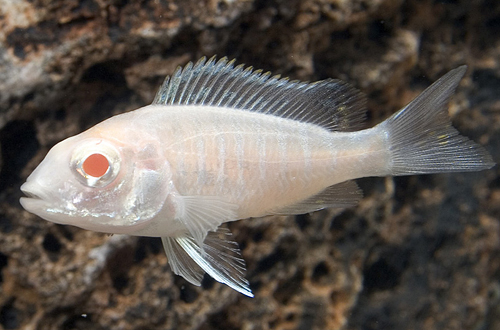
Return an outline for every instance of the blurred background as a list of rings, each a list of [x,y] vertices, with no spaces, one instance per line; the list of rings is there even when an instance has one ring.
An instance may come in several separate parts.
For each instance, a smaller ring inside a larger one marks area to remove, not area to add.
[[[248,298],[206,276],[201,287],[194,287],[170,271],[159,238],[112,236],[49,223],[24,211],[19,204],[21,184],[54,144],[111,116],[149,104],[162,80],[179,66],[215,54],[295,79],[313,81],[332,77],[347,81],[367,94],[367,127],[377,124],[400,108],[449,70],[467,63],[468,71],[451,102],[449,112],[458,131],[487,147],[496,162],[500,161],[500,1],[493,0],[67,0],[0,0],[0,329],[302,329],[432,329],[500,330],[500,167],[477,173],[463,173],[357,180],[366,195],[358,207],[344,210],[327,210],[308,215],[245,220],[229,224],[247,262],[247,275],[256,298]]]

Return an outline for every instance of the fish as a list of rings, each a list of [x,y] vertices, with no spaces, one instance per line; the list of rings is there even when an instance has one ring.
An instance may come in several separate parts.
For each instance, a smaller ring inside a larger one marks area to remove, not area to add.
[[[19,200],[25,210],[53,223],[77,226],[84,229],[111,234],[161,237],[171,270],[195,285],[200,285],[205,274],[247,296],[253,297],[241,252],[224,222],[275,215],[305,214],[326,208],[343,208],[356,205],[363,195],[353,179],[364,177],[396,176],[446,172],[487,170],[496,164],[483,147],[463,136],[452,126],[447,113],[447,104],[466,71],[466,65],[453,69],[431,85],[405,107],[374,127],[363,129],[365,98],[362,93],[341,80],[329,79],[311,83],[293,80],[242,65],[235,65],[235,60],[203,57],[194,64],[190,62],[167,77],[150,105],[109,118],[81,133],[56,144],[20,187],[25,196]]]

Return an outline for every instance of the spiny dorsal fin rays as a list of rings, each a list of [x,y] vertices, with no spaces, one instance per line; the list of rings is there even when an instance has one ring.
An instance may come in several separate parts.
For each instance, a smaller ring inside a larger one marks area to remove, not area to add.
[[[265,72],[241,65],[234,66],[235,60],[228,61],[225,57],[217,61],[213,56],[208,61],[204,57],[194,64],[190,62],[184,68],[178,67],[171,77],[167,77],[154,99],[153,104],[174,105],[198,105],[224,107],[263,113],[318,125],[333,131],[352,131],[360,128],[364,115],[364,98],[361,93],[342,81],[330,79],[313,83],[291,81],[287,78],[282,78],[278,75],[272,76],[270,72]]]
[[[192,70],[192,63],[190,62],[186,65],[186,69],[182,70],[182,74],[186,73],[186,78],[185,76],[184,80],[191,80],[191,79],[196,72],[196,70]],[[183,104],[183,99],[183,97],[187,90],[191,89],[193,86],[186,84],[184,84],[183,89],[179,91],[177,99],[174,101],[179,104]],[[189,98],[190,93],[188,92],[186,96]],[[184,102],[184,103],[188,103],[186,102]]]
[[[221,68],[221,74],[228,72],[228,75],[224,75],[220,77],[220,79],[213,79],[212,89],[205,94],[202,104],[207,105],[216,105],[219,98],[223,100],[227,89],[224,88],[228,81],[231,77],[242,70],[237,68],[235,69],[233,68],[234,60],[228,62],[225,66]]]

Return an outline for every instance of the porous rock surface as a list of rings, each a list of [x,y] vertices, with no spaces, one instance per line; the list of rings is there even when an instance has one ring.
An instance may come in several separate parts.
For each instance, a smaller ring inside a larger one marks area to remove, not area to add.
[[[216,54],[296,79],[315,80],[333,77],[348,81],[368,94],[368,125],[378,123],[413,98],[439,76],[464,63],[470,67],[449,107],[454,124],[462,133],[486,146],[498,163],[500,159],[500,2],[493,0],[407,0],[128,0],[0,0],[0,329],[430,329],[500,329],[500,167],[484,172],[389,178],[371,178],[358,180],[366,195],[358,207],[345,210],[325,210],[309,215],[244,220],[229,224],[242,249],[255,299],[248,298],[206,277],[202,287],[194,287],[170,271],[159,239],[106,235],[46,222],[24,211],[19,204],[20,185],[54,144],[108,117],[150,103],[160,82],[179,65]]]

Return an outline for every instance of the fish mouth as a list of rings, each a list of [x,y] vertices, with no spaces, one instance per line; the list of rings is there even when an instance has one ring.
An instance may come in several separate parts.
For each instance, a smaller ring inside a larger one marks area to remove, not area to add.
[[[25,182],[20,188],[20,190],[28,197],[23,197],[21,198],[28,199],[43,200],[43,193],[39,187],[39,185],[34,184],[30,182]]]
[[[20,202],[24,209],[31,213],[35,214],[43,218],[46,218],[42,215],[47,212],[46,211],[49,205],[47,201],[44,193],[38,184],[27,181],[19,188],[27,197],[20,197]]]
[[[21,186],[21,190],[27,197],[20,197],[20,203],[25,210],[43,219],[54,223],[61,224],[68,224],[68,219],[65,215],[60,212],[58,207],[49,201],[47,199],[47,195],[40,189],[38,185],[27,182]]]
[[[28,180],[19,188],[27,197],[20,197],[20,203],[25,210],[45,220],[59,224],[71,224],[71,216],[62,211],[63,209],[58,202],[54,202],[54,197],[51,196],[46,189],[35,181]]]
[[[21,189],[21,190],[26,196],[27,197],[22,197],[20,198],[29,199],[36,199],[40,200],[43,199],[39,196],[37,194],[25,189],[24,190],[22,186]]]

